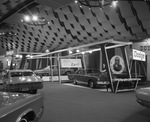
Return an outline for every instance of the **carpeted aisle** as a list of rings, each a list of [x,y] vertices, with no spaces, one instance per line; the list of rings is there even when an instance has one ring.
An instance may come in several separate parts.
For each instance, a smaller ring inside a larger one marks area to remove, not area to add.
[[[135,95],[134,92],[118,93],[117,94],[104,92],[99,91],[95,89],[87,89],[70,86],[65,85],[57,83],[44,82],[44,88],[39,92],[44,92],[44,98],[45,110],[42,119],[38,122],[150,122],[150,109],[148,109],[139,105],[136,101]]]

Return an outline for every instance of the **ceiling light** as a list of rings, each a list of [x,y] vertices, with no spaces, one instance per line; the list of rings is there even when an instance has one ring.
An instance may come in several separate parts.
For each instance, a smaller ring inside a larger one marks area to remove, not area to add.
[[[111,6],[109,7],[114,7],[114,9],[117,5],[118,1],[112,1]]]
[[[24,17],[24,21],[26,22],[30,22],[31,21],[30,16],[26,15]]]
[[[92,51],[89,51],[89,53],[92,53]]]
[[[77,53],[81,51],[77,49],[76,51]]]
[[[85,54],[85,52],[82,52],[82,54]]]
[[[25,56],[28,58],[31,56],[29,54]]]
[[[4,32],[0,33],[1,38],[3,36],[4,37],[8,37],[17,36],[19,34],[12,32]]]
[[[28,25],[41,26],[45,26],[43,25],[49,24],[49,20],[48,22],[44,17],[39,17],[36,15],[31,15],[33,16],[28,15],[24,16],[24,18],[20,21]]]
[[[73,53],[70,49],[69,52],[69,54],[72,54]]]
[[[33,21],[38,21],[38,16],[37,15],[33,15],[32,18]]]
[[[78,2],[78,0],[75,0],[76,5]]]
[[[49,53],[49,50],[48,49],[44,52]]]
[[[110,5],[112,0],[78,0],[78,2],[80,5],[81,6],[88,6],[89,8],[94,7],[98,7],[102,8],[103,6]]]

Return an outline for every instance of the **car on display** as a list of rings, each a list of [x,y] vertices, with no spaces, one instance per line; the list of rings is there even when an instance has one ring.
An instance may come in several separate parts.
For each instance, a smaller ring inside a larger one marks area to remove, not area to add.
[[[93,88],[99,85],[104,85],[108,86],[109,84],[109,82],[108,77],[106,72],[101,72],[97,69],[81,69],[77,70],[74,74],[69,74],[68,77],[69,80],[73,80],[73,82],[75,85],[81,83],[87,84],[89,87]]]
[[[141,88],[138,88],[135,92],[137,100],[138,103],[143,106],[150,108],[150,87],[145,87]]]
[[[51,70],[50,66],[48,66],[42,69],[36,70],[33,71],[38,75],[41,76],[47,76],[51,75]],[[60,75],[66,75],[70,74],[74,72],[74,69],[68,68],[60,68]],[[52,68],[52,74],[55,75],[53,76],[58,75],[58,69],[59,68],[56,67]]]
[[[2,77],[0,86],[0,90],[3,91],[20,92],[35,93],[33,94],[37,93],[38,88],[39,89],[42,89],[43,87],[43,82],[41,78],[37,76],[36,75],[32,70],[8,70],[2,73]]]
[[[42,93],[34,94],[19,93],[9,92],[0,92],[0,122],[33,122],[37,122],[42,116],[44,109],[43,101],[43,97]]]

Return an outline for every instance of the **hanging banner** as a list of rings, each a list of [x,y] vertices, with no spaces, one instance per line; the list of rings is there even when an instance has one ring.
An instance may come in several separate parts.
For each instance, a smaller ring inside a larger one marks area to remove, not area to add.
[[[145,54],[146,53],[138,50],[133,49],[132,52],[133,56],[133,60],[146,61]]]
[[[110,61],[110,65],[111,71],[115,74],[120,74],[124,71],[125,67],[123,58],[118,55],[116,55],[112,57]]]
[[[82,66],[81,59],[60,59],[61,63],[61,68],[82,68]]]

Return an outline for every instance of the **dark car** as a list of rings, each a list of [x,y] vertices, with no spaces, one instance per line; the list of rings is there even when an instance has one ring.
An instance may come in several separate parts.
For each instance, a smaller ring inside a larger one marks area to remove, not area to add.
[[[74,84],[83,83],[88,85],[89,87],[93,88],[99,85],[109,85],[109,83],[108,76],[106,72],[103,73],[101,72],[97,69],[80,69],[78,70],[77,70],[75,74],[69,74],[68,76],[69,80],[73,80],[73,82]]]

